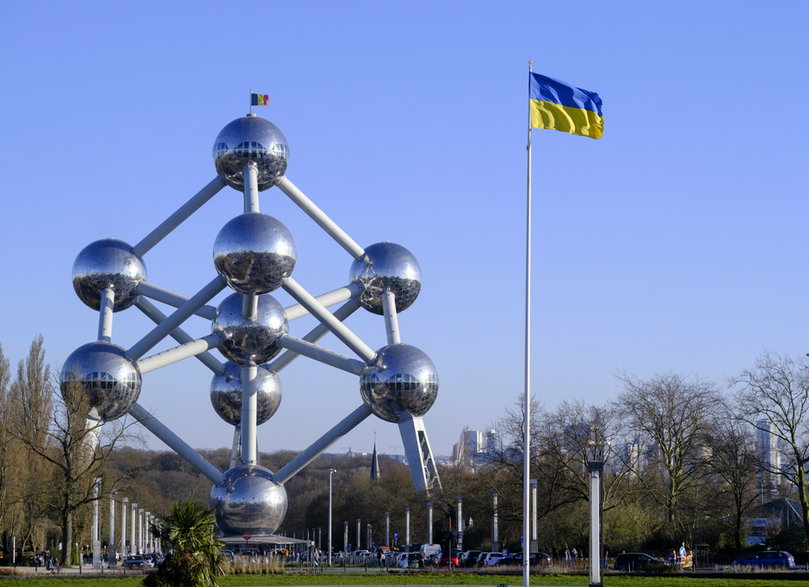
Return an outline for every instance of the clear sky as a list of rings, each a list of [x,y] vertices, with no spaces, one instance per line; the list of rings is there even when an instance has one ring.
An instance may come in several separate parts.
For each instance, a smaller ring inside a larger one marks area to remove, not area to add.
[[[249,90],[271,94],[271,106],[253,109],[279,126],[291,145],[288,176],[360,245],[390,240],[409,248],[422,264],[422,296],[399,317],[403,340],[424,350],[439,367],[440,397],[425,419],[434,454],[448,454],[464,426],[485,430],[517,401],[523,389],[523,317],[528,59],[536,70],[602,95],[606,130],[601,141],[546,130],[534,132],[533,394],[549,409],[568,399],[604,404],[621,392],[620,373],[643,377],[669,372],[712,380],[721,386],[766,350],[799,357],[809,351],[808,279],[805,267],[809,141],[806,129],[809,3],[716,1],[590,3],[415,1],[403,2],[7,2],[2,5],[0,144],[4,225],[0,233],[3,317],[0,342],[14,365],[37,334],[44,335],[48,359],[57,369],[72,350],[97,337],[97,315],[77,299],[71,287],[71,264],[82,247],[104,236],[136,243],[215,176],[210,149],[221,127],[247,113]],[[356,378],[301,358],[282,373],[284,397],[277,416],[259,428],[260,450],[303,449],[361,403]],[[211,373],[194,359],[145,375],[140,403],[194,447],[230,446],[232,429],[215,415],[208,398]],[[220,226],[242,211],[241,195],[229,187],[145,256],[150,282],[190,297],[213,278],[212,245]],[[352,259],[275,188],[261,194],[261,208],[288,226],[299,248],[295,280],[315,294],[345,285]],[[371,417],[330,450],[371,450],[375,433],[380,452],[402,453],[398,427]],[[137,309],[115,314],[113,340],[128,348],[152,327]],[[372,348],[386,344],[383,320],[362,311],[347,322]],[[199,319],[183,326],[194,337],[210,333],[209,324]],[[348,354],[330,335],[321,344]],[[293,321],[292,334],[307,331]]]

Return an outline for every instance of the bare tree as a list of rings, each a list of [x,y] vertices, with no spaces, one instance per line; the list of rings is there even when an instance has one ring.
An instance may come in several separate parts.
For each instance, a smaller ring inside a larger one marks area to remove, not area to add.
[[[55,388],[49,368],[46,364],[42,340],[40,336],[32,344],[28,358],[19,365],[17,380],[11,385],[14,402],[19,408],[19,416],[10,423],[11,433],[30,453],[53,469],[56,482],[52,486],[49,506],[57,512],[62,534],[63,549],[61,555],[62,566],[69,563],[70,546],[73,542],[73,519],[78,510],[95,499],[93,488],[95,478],[102,476],[107,462],[117,443],[126,437],[127,421],[123,419],[107,423],[102,432],[102,421],[88,418],[90,412],[88,398],[78,381],[63,386],[61,396],[54,393]],[[36,479],[35,486],[42,487],[41,479]]]
[[[712,384],[698,380],[688,381],[675,374],[665,374],[645,380],[621,376],[625,389],[614,403],[614,408],[623,415],[625,426],[647,444],[648,449],[642,458],[627,459],[626,464],[637,473],[636,478],[656,503],[664,508],[669,533],[682,532],[679,517],[679,499],[704,481],[705,444],[710,412],[719,401],[719,395]]]
[[[18,482],[17,499],[14,503],[14,510],[19,517],[19,530],[21,534],[23,548],[37,528],[48,521],[49,498],[52,494],[52,484],[46,482],[52,474],[49,464],[32,451],[31,446],[44,444],[50,422],[53,388],[51,382],[50,367],[46,364],[42,336],[38,336],[31,344],[26,358],[18,363],[17,373],[9,394],[10,401],[7,408],[10,415],[9,428],[15,440],[15,449],[20,461],[15,474]]]
[[[805,534],[809,538],[809,488],[806,468],[809,463],[809,362],[805,359],[796,360],[771,354],[766,354],[758,358],[754,369],[745,371],[733,381],[738,393],[739,404],[743,409],[741,417],[756,429],[775,435],[783,446],[787,457],[787,462],[781,466],[768,460],[760,460],[760,465],[768,472],[779,476],[795,489],[801,508],[802,520]]]
[[[8,424],[13,416],[11,409],[11,400],[9,396],[10,370],[9,362],[0,346],[0,505],[0,533],[3,539],[3,545],[8,549],[9,523],[7,512],[12,499],[11,487],[13,478],[11,474],[13,449],[13,438],[8,429]]]
[[[757,488],[756,477],[758,469],[758,460],[750,428],[747,423],[740,419],[728,405],[717,406],[713,422],[709,443],[711,451],[708,463],[709,469],[721,482],[713,485],[715,494],[720,500],[729,502],[732,515],[731,527],[735,548],[739,551],[742,547],[745,515],[761,495]]]

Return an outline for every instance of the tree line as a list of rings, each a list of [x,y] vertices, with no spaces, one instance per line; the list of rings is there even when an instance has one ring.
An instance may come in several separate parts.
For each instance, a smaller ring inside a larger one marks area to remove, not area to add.
[[[588,543],[588,450],[596,445],[604,448],[602,537],[609,552],[644,549],[664,553],[683,540],[691,545],[708,544],[713,550],[739,552],[745,545],[746,522],[763,502],[776,498],[794,499],[800,519],[798,531],[769,538],[787,542],[799,557],[809,537],[809,498],[806,466],[809,456],[809,362],[768,354],[720,388],[711,382],[670,373],[644,378],[622,375],[623,392],[602,406],[568,401],[551,410],[532,405],[530,459],[537,490],[537,549],[559,556],[569,544],[584,552]],[[46,361],[42,337],[38,337],[14,370],[0,347],[0,544],[8,558],[13,541],[25,552],[89,541],[95,478],[102,478],[101,509],[103,526],[111,499],[123,495],[159,516],[168,516],[174,504],[191,500],[207,503],[211,483],[173,452],[146,450],[138,427],[128,418],[102,425],[88,420],[86,398],[69,387],[60,390]],[[286,484],[290,507],[279,531],[290,536],[310,538],[325,550],[327,537],[329,469],[337,469],[333,476],[333,545],[337,551],[344,547],[346,522],[352,548],[368,548],[368,532],[376,545],[386,542],[388,522],[401,547],[405,539],[405,509],[409,508],[411,543],[427,542],[428,502],[432,507],[433,541],[455,547],[460,537],[464,548],[492,549],[493,495],[497,494],[500,549],[521,550],[524,413],[520,399],[491,425],[498,431],[498,446],[470,462],[438,467],[443,489],[427,495],[415,491],[406,465],[381,455],[381,476],[370,479],[370,457],[324,454]],[[276,471],[295,455],[289,450],[260,455],[262,465]],[[202,454],[222,471],[229,466],[230,450],[224,448]],[[779,459],[755,446],[757,432],[775,440]],[[462,498],[462,534],[457,521],[457,497]],[[69,549],[62,549],[61,564],[70,564]]]

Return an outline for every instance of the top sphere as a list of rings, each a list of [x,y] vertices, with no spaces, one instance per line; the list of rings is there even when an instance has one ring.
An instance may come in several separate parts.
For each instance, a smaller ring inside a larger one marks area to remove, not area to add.
[[[366,310],[379,315],[383,315],[382,295],[386,290],[391,291],[395,296],[397,312],[402,312],[413,304],[421,290],[421,273],[419,264],[410,251],[398,244],[387,242],[380,242],[365,248],[365,257],[352,263],[349,275],[350,282],[359,282],[364,289],[360,296],[360,303]]]
[[[96,241],[85,247],[78,255],[73,265],[72,274],[73,287],[82,302],[95,310],[100,310],[101,292],[110,286],[114,291],[113,312],[131,307],[139,297],[136,293],[137,284],[146,279],[146,268],[142,260],[136,255],[130,245],[120,240],[110,238]]]
[[[254,161],[258,168],[258,190],[262,191],[274,186],[285,173],[289,156],[289,147],[283,134],[273,123],[261,118],[249,115],[232,121],[221,130],[215,141],[213,153],[217,173],[224,174],[226,183],[235,189],[244,190],[243,170],[249,161]]]

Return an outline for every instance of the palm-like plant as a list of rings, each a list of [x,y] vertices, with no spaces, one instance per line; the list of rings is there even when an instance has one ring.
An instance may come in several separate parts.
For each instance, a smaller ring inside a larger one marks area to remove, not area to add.
[[[157,572],[150,575],[143,581],[145,585],[198,586],[219,586],[215,577],[225,575],[225,559],[221,552],[223,544],[214,537],[215,522],[214,513],[196,501],[190,501],[180,504],[174,504],[171,515],[156,527],[152,527],[153,534],[161,539],[162,544],[167,545],[171,550],[159,567]]]

